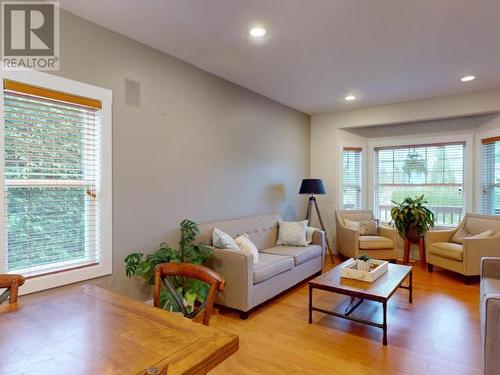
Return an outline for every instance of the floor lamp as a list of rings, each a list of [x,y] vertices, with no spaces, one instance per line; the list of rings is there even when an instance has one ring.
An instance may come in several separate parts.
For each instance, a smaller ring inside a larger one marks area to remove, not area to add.
[[[303,179],[300,187],[299,194],[306,194],[310,195],[309,198],[307,211],[306,216],[306,220],[308,220],[308,225],[310,225],[312,212],[314,206],[318,217],[321,228],[325,233],[326,244],[333,265],[334,260],[333,256],[329,242],[327,232],[322,219],[315,196],[315,195],[326,194],[326,191],[322,179]]]

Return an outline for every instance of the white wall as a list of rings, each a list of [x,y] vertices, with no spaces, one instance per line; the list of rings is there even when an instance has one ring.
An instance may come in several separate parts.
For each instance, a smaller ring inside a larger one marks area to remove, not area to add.
[[[341,191],[342,175],[341,156],[343,146],[362,146],[364,150],[364,180],[365,208],[372,208],[373,177],[372,156],[374,145],[391,145],[412,143],[420,140],[441,142],[462,139],[467,140],[466,170],[468,171],[466,193],[468,211],[476,211],[480,208],[478,196],[480,189],[480,170],[477,165],[480,148],[480,139],[492,135],[500,135],[500,109],[500,90],[494,91],[425,100],[320,115],[311,117],[311,176],[324,179],[329,194],[318,199],[327,218],[328,228],[331,238],[334,233],[334,211],[341,207]]]
[[[302,178],[310,176],[310,120],[308,116],[201,70],[193,66],[67,12],[61,11],[61,70],[54,74],[113,90],[113,276],[94,281],[108,288],[137,297],[144,296],[148,289],[141,280],[136,282],[125,279],[123,258],[129,253],[136,251],[150,252],[165,241],[177,247],[179,222],[185,218],[206,222],[265,213],[276,213],[291,219],[304,217],[306,198],[297,194]],[[141,83],[141,107],[137,108],[125,105],[125,77]]]

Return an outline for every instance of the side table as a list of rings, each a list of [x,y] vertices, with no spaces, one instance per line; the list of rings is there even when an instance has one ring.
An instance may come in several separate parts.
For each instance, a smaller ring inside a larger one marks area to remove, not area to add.
[[[421,267],[425,267],[426,263],[425,244],[425,242],[424,237],[419,237],[418,240],[411,240],[407,238],[404,241],[404,256],[403,260],[405,264],[409,264],[410,249],[410,245],[413,244],[417,244],[419,247],[419,251],[420,263]]]

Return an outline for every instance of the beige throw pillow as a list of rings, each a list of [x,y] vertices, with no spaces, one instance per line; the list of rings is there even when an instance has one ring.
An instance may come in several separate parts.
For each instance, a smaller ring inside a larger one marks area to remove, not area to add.
[[[376,220],[370,220],[366,221],[363,221],[359,222],[359,231],[361,236],[378,236],[378,221]]]
[[[347,228],[359,230],[359,234],[362,236],[370,235],[373,236],[377,236],[378,234],[378,221],[376,220],[354,221],[352,221],[348,219],[344,219],[344,223]]]
[[[307,246],[306,231],[307,226],[308,222],[307,220],[295,222],[289,222],[279,221],[279,230],[278,239],[276,245],[281,246]]]
[[[485,231],[478,234],[466,237],[466,239],[482,239],[487,238],[493,236],[494,232],[494,230],[492,229]]]
[[[259,263],[258,262],[259,252],[257,248],[250,239],[248,234],[244,234],[239,236],[234,240],[239,247],[241,251],[246,252],[252,254],[253,260],[253,264]]]
[[[344,220],[344,225],[349,228],[359,230],[360,226],[359,222],[355,221],[352,221],[346,218]]]
[[[458,229],[452,237],[451,242],[459,244],[463,244],[463,242],[464,238],[470,235],[468,231],[464,228],[462,227]]]

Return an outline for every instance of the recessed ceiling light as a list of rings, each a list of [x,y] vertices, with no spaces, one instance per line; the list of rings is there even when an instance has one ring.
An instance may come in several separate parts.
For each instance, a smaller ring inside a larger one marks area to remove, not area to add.
[[[264,28],[260,27],[255,27],[251,29],[250,28],[249,34],[254,37],[262,37],[266,34],[266,30]]]
[[[356,99],[356,96],[352,95],[347,95],[346,97],[345,95],[345,100],[348,101],[352,101]]]
[[[466,82],[471,81],[475,79],[475,76],[473,75],[467,75],[469,76],[465,76],[461,78],[462,83],[463,82]]]

